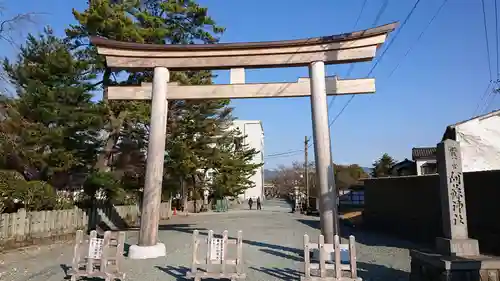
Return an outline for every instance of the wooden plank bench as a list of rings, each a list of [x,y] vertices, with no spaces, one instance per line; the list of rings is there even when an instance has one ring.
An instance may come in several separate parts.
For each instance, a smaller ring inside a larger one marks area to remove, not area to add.
[[[125,274],[119,271],[119,266],[123,259],[123,254],[125,239],[125,232],[118,232],[114,233],[110,231],[105,231],[102,239],[98,237],[97,231],[93,230],[87,240],[84,240],[84,234],[82,230],[78,230],[76,234],[74,253],[72,264],[72,268],[68,273],[71,277],[71,281],[75,281],[81,277],[91,278],[95,277],[104,279],[107,281],[118,279],[123,281]]]
[[[301,276],[301,281],[361,281],[361,278],[357,277],[356,255],[355,244],[355,238],[351,235],[349,238],[349,244],[340,244],[340,239],[338,235],[334,235],[334,244],[325,244],[323,235],[319,235],[318,243],[311,243],[308,235],[304,234],[304,270],[305,276]],[[311,251],[319,251],[319,262],[317,263],[311,262]],[[348,257],[341,257],[341,252],[348,252]],[[319,274],[312,274],[311,270],[319,271]],[[333,252],[334,257],[333,260],[330,258]]]
[[[229,279],[233,281],[239,279],[245,279],[246,275],[243,271],[242,246],[242,231],[238,231],[237,239],[232,239],[228,238],[228,232],[226,229],[223,233],[222,238],[214,238],[213,230],[209,230],[207,239],[200,239],[198,230],[193,231],[193,254],[191,271],[186,273],[186,278],[194,278],[195,281],[199,281],[204,278],[217,279]],[[198,258],[198,251],[203,240],[206,244],[206,249],[205,262],[202,264]],[[236,259],[229,259],[228,254],[229,245],[236,245]]]

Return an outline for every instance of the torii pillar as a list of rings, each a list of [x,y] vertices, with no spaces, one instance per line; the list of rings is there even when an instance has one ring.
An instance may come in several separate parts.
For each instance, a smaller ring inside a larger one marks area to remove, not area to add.
[[[140,221],[141,229],[139,233],[138,245],[132,245],[129,250],[129,258],[134,259],[142,259],[160,257],[166,255],[166,248],[164,244],[157,241],[158,233],[158,226],[160,218],[160,209],[164,164],[165,150],[165,141],[167,122],[168,104],[167,97],[168,83],[170,78],[169,71],[166,67],[155,67],[152,88],[152,99],[150,129],[148,145],[146,171]]]
[[[310,85],[311,89],[311,105],[313,125],[313,133],[315,157],[316,175],[320,192],[319,196],[320,220],[321,229],[325,239],[325,243],[332,244],[334,235],[339,233],[337,205],[336,197],[337,193],[335,183],[331,152],[331,146],[328,117],[327,98],[325,79],[325,66],[323,61],[314,61],[309,66],[309,70],[311,81]]]

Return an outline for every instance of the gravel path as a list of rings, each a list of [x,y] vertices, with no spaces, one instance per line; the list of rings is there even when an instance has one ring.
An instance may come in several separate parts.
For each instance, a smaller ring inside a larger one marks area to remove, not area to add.
[[[191,234],[194,229],[199,229],[201,233],[206,233],[209,228],[218,234],[227,228],[230,236],[235,237],[238,230],[243,230],[244,244],[243,253],[248,281],[267,280],[298,280],[302,270],[302,264],[300,256],[304,234],[308,233],[313,239],[320,233],[317,229],[319,223],[318,218],[288,213],[289,209],[279,204],[270,204],[266,203],[261,211],[239,211],[208,215],[197,215],[186,217],[175,217],[160,226],[160,240],[167,245],[167,257],[150,260],[125,260],[122,267],[126,274],[126,280],[154,281],[181,280],[190,266],[191,254]],[[61,243],[53,245],[35,248],[0,255],[0,281],[62,281],[72,258],[72,243]],[[409,254],[407,249],[411,244],[374,234],[364,233],[355,233],[358,242],[357,249],[359,274],[365,280],[408,280],[409,264]],[[137,241],[137,231],[129,231],[127,235],[127,242],[134,245]]]

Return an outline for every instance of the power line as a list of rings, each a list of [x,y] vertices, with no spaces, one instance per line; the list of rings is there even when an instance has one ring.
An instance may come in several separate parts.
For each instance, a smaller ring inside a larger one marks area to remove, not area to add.
[[[485,40],[487,55],[488,65],[490,81],[492,81],[493,80],[492,75],[491,61],[491,57],[490,53],[488,35],[487,22],[486,17],[485,4],[484,0],[481,0],[482,4],[483,20],[484,29],[485,35]]]
[[[364,10],[368,1],[369,0],[364,0],[356,21],[355,21],[353,29],[356,29],[359,22],[362,16]],[[350,66],[345,76],[346,77],[350,76],[350,75],[354,68],[354,64],[350,64]],[[331,108],[337,96],[334,95],[330,101],[328,105],[328,110]],[[288,156],[286,151],[285,153],[277,153],[268,155],[267,157],[281,156],[282,155]],[[382,7],[385,12],[385,8],[387,5],[388,0],[386,0]],[[312,147],[312,142],[310,142],[307,147],[308,148]],[[313,138],[312,137],[311,135],[308,139],[309,139]],[[381,14],[380,10],[378,14]],[[302,149],[301,152],[303,151]]]
[[[382,15],[385,11],[388,5],[388,0],[385,0],[381,7],[380,8],[372,24],[372,27],[375,27],[378,23]],[[355,29],[360,19],[367,2],[367,0],[363,1],[363,5],[356,21],[353,29]],[[349,77],[354,69],[356,65],[356,64],[351,63],[349,66],[348,70],[345,75],[345,77]],[[330,109],[333,104],[333,103],[336,98],[334,95],[328,107],[328,111]]]
[[[495,30],[496,40],[496,55],[497,63],[496,67],[497,73],[497,78],[495,82],[493,79],[492,69],[491,62],[491,54],[489,46],[489,37],[488,33],[486,12],[485,1],[481,0],[482,7],[483,21],[485,40],[487,58],[488,66],[489,82],[486,89],[479,100],[477,105],[473,113],[473,117],[474,116],[480,113],[488,107],[488,103],[487,99],[491,94],[489,91],[494,82],[498,83],[499,67],[498,42],[499,38],[498,33],[498,21],[497,4],[497,0],[495,0],[495,22],[496,26]],[[479,110],[483,101],[486,106],[483,110]]]
[[[421,0],[417,0],[416,2],[410,11],[401,25],[401,27],[397,30],[395,35],[387,45],[387,46],[384,50],[379,58],[372,67],[368,74],[367,73],[367,77],[371,75],[371,74],[388,50],[389,50],[393,43],[401,32],[401,31],[407,23]],[[345,110],[355,97],[357,95],[352,95],[351,97],[344,106],[341,110],[329,124],[329,128],[336,121]]]
[[[266,156],[263,158],[268,159],[272,159],[288,157],[294,156],[302,154],[304,150],[300,150],[293,153],[288,153],[273,155]]]
[[[488,84],[486,89],[482,95],[479,102],[478,103],[475,110],[474,109],[473,116],[475,116],[477,114],[481,104],[481,101],[485,99],[489,92],[490,88],[493,84],[491,80]]]
[[[499,86],[498,80],[496,84],[493,84],[493,88],[492,88],[490,93],[489,94],[488,98],[491,97],[489,100],[489,101],[490,102],[486,101],[484,109],[481,111],[484,113],[488,112],[491,105],[493,105],[493,103],[495,99],[499,92],[498,84]]]
[[[496,44],[496,67],[497,73],[496,78],[498,79],[500,75],[499,62],[500,58],[499,57],[499,41],[500,39],[498,31],[498,15],[497,0],[494,1],[495,17],[495,26]]]
[[[365,1],[363,3],[360,11],[354,25],[354,28],[356,28],[359,22],[359,20],[360,20],[365,7],[367,2],[367,0],[363,0]]]
[[[284,152],[269,154],[266,156],[264,157],[272,157],[285,155],[299,152],[303,152],[303,150],[290,150],[286,152]]]
[[[371,74],[388,50],[389,50],[393,43],[401,32],[404,27],[407,23],[421,0],[417,0],[416,2],[408,14],[401,26],[396,32],[396,33],[392,39],[387,45],[387,46],[384,50],[379,58],[375,63],[368,74],[367,75],[367,76],[371,75]]]
[[[381,9],[379,9],[379,11],[374,21],[373,25],[377,25],[382,15],[385,11],[388,5],[388,0],[384,0],[386,1],[382,4]]]
[[[364,0],[360,11],[354,25],[353,29],[355,30],[361,18],[363,12],[367,3],[367,0]],[[349,77],[354,68],[354,64],[350,64],[348,71],[346,73],[345,77]],[[328,108],[329,109],[331,108],[337,96],[335,94],[330,101]]]
[[[445,5],[448,1],[449,0],[444,0],[438,9],[433,16],[419,35],[417,39],[408,49],[402,58],[395,67],[390,73],[387,79],[389,79],[393,74],[399,67],[404,60],[409,54],[417,44],[423,36],[427,30],[438,16]]]

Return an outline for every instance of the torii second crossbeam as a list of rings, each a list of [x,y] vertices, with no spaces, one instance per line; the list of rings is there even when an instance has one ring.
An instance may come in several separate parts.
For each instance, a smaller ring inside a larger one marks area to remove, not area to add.
[[[190,85],[180,85],[176,83],[169,83],[167,99],[171,100],[210,99],[229,99],[252,98],[270,98],[299,97],[310,96],[310,78],[299,78],[297,82],[279,83],[259,83],[237,84]],[[359,79],[348,79],[342,80],[335,77],[327,77],[325,82],[327,95],[369,94],[375,92],[375,79],[371,78]],[[109,86],[107,96],[109,100],[151,100],[152,90],[152,83],[143,83],[139,86]]]

